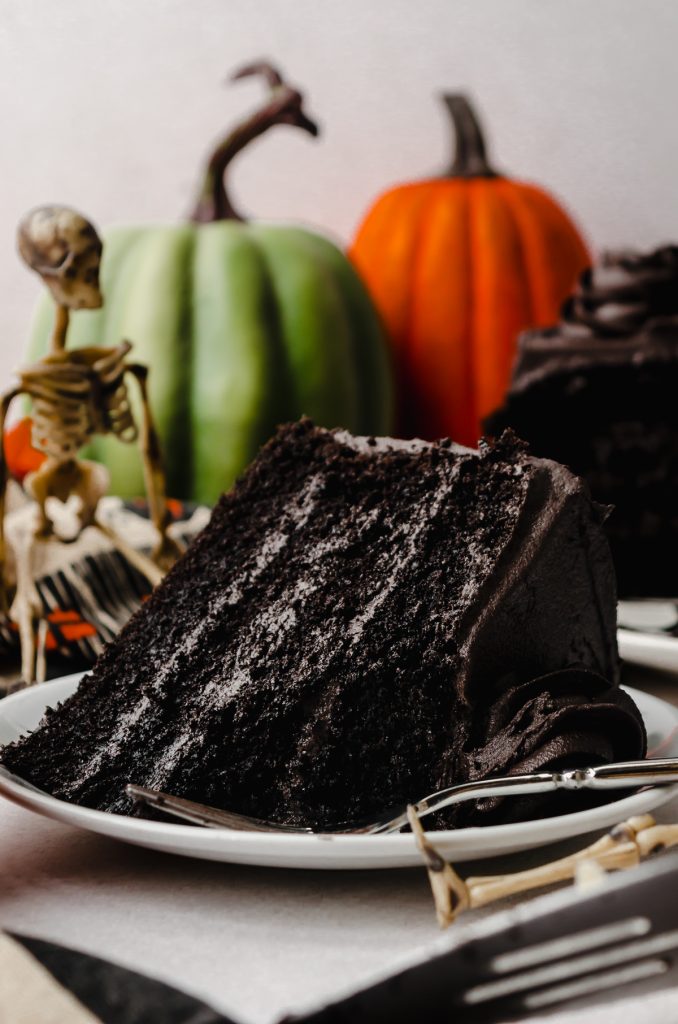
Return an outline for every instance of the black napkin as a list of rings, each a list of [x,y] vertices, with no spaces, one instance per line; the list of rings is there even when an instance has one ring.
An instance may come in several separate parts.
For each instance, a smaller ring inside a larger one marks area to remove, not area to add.
[[[199,1001],[162,983],[98,958],[39,939],[13,934],[12,938],[26,949],[53,977],[60,986],[68,991],[104,1024],[204,1024],[234,1024],[231,1020]]]

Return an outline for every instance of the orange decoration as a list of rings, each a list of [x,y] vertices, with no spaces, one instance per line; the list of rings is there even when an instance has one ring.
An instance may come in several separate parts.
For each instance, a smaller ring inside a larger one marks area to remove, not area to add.
[[[380,196],[360,227],[350,253],[384,319],[392,343],[398,377],[400,434],[433,439],[447,435],[461,443],[475,446],[481,433],[481,420],[502,402],[509,382],[518,333],[527,328],[545,326],[557,320],[561,304],[570,293],[580,272],[591,263],[589,253],[573,222],[550,196],[535,186],[516,182],[494,172],[487,161],[483,137],[476,117],[465,96],[444,96],[456,131],[456,157],[447,175],[397,187]]]
[[[5,457],[9,472],[17,481],[22,482],[26,475],[38,469],[44,461],[45,455],[33,448],[31,439],[32,421],[30,417],[25,417],[5,431],[4,440]]]
[[[82,639],[96,635],[96,629],[92,624],[81,618],[78,612],[74,610],[56,610],[45,616],[49,627],[45,642],[46,650],[53,651]],[[9,627],[17,633],[20,627],[12,621]]]

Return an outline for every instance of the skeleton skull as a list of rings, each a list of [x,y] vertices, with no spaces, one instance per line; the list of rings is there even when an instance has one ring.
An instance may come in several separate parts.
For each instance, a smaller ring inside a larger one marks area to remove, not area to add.
[[[102,243],[93,225],[80,214],[68,207],[46,206],[31,211],[19,224],[17,240],[19,252],[24,261],[41,276],[57,303],[70,309],[94,309],[102,306],[102,297],[99,287],[99,271],[102,248]]]

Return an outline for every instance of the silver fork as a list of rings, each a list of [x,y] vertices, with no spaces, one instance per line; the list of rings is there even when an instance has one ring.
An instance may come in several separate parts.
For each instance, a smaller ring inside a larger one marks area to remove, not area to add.
[[[413,804],[415,811],[420,818],[450,806],[470,800],[552,792],[558,790],[611,790],[678,783],[678,758],[623,762],[561,771],[508,776],[459,784],[430,794]],[[316,832],[312,829],[267,821],[212,807],[146,787],[128,783],[125,793],[134,800],[178,818],[207,828],[225,828],[233,830],[298,834],[343,835],[384,835],[398,832],[408,824],[406,805],[390,809],[377,819],[366,823],[342,823],[327,831]]]

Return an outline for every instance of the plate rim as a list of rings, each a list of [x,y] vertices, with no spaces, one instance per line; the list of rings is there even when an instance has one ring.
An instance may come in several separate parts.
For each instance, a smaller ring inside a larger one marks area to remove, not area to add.
[[[155,849],[167,849],[156,844],[174,840],[196,846],[193,852],[182,850],[167,851],[200,858],[207,851],[224,854],[218,859],[229,862],[228,850],[223,849],[224,836],[233,851],[260,846],[265,851],[297,852],[303,857],[322,848],[338,857],[343,853],[366,856],[386,850],[402,855],[411,853],[416,846],[414,836],[408,833],[384,836],[280,834],[197,829],[192,825],[141,819],[85,807],[58,799],[38,789],[0,765],[0,795],[27,810],[68,825],[138,845],[149,845],[149,840],[156,839]],[[615,808],[614,823],[651,810],[672,799],[678,792],[677,784],[664,787],[653,787],[598,807],[547,818],[506,824],[439,830],[427,833],[437,844],[446,845],[462,838],[467,844],[492,845],[509,830],[514,849],[534,848],[612,827],[609,822],[600,824],[601,810]],[[655,705],[658,711],[670,710],[674,727],[668,735],[678,734],[678,708],[659,697],[625,685],[624,690],[636,701]],[[77,672],[39,685],[45,692],[45,708],[50,704],[49,695],[53,688],[76,687],[86,672]],[[0,699],[0,714],[36,693],[36,687]],[[454,855],[458,861],[506,855],[511,851],[507,848],[504,852]],[[544,834],[536,843],[527,837],[537,824]],[[405,866],[395,859],[392,863],[379,863],[373,866],[387,868]],[[334,866],[300,862],[298,866],[303,869]],[[55,699],[62,702],[71,693],[65,693]],[[246,863],[256,864],[256,859],[248,859]],[[563,827],[572,822],[572,831]],[[200,844],[190,843],[197,837]],[[295,866],[283,863],[282,868]]]
[[[620,624],[617,628],[617,641],[621,660],[630,664],[661,671],[675,676],[678,672],[678,637],[667,632],[638,628],[631,628]],[[625,601],[619,601],[620,608]]]
[[[662,652],[669,653],[674,656],[678,655],[678,637],[667,634],[619,627],[617,631],[618,642],[629,651],[653,650],[658,653]]]

